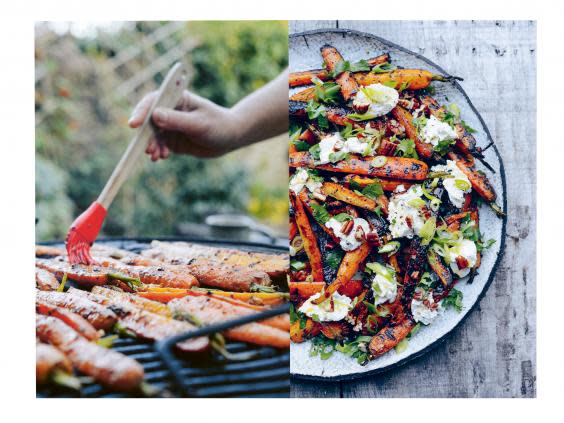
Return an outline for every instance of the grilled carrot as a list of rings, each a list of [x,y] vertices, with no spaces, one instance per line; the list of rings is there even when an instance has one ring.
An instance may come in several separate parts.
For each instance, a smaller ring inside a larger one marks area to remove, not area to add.
[[[431,157],[433,153],[433,148],[431,144],[425,142],[420,139],[416,128],[413,123],[413,118],[410,112],[398,105],[391,112],[395,118],[405,129],[406,135],[414,142],[416,151],[420,157],[427,159]]]
[[[445,287],[450,285],[452,282],[452,275],[450,271],[442,262],[439,256],[431,249],[429,249],[427,254],[428,262],[431,268],[435,273],[438,277],[441,282]]]
[[[352,174],[345,177],[345,181],[350,183],[351,181],[357,185],[363,188],[376,182],[380,183],[384,191],[389,192],[393,192],[401,185],[407,190],[412,184],[412,182],[404,180],[380,178],[370,178]]]
[[[68,358],[60,351],[51,345],[39,342],[36,346],[36,382],[38,385],[42,385],[50,381],[51,377],[58,371],[68,374],[72,374],[72,365]]]
[[[329,182],[325,182],[322,186],[322,193],[326,195],[355,206],[363,208],[368,210],[373,211],[379,206],[384,214],[387,215],[388,211],[388,198],[384,195],[378,196],[376,200],[356,193],[353,191],[337,183]]]
[[[96,286],[92,288],[91,292],[109,298],[114,298],[128,302],[137,307],[152,313],[158,314],[169,318],[173,317],[168,307],[160,302],[154,301],[140,296],[111,289],[101,286]],[[161,289],[175,289],[173,288],[158,288]]]
[[[465,161],[463,157],[452,151],[448,153],[448,157],[455,162],[457,166],[468,178],[473,188],[486,202],[491,203],[495,202],[496,198],[496,194],[486,175],[477,171],[473,166],[469,165],[467,161]]]
[[[111,349],[107,349],[88,341],[60,320],[53,317],[36,315],[36,332],[41,341],[55,346],[65,354],[75,368],[104,385],[113,389],[127,391],[137,388],[143,380],[144,374],[143,367],[133,359]]]
[[[346,252],[339,267],[335,280],[329,285],[326,288],[323,295],[313,301],[314,303],[319,304],[328,298],[342,286],[350,281],[358,270],[360,264],[366,260],[371,249],[371,245],[365,242],[355,250]]]
[[[61,320],[85,338],[92,341],[99,339],[99,334],[92,324],[81,316],[66,309],[58,306],[55,306],[39,299],[36,299],[36,313],[38,314],[55,317]]]
[[[376,357],[384,354],[399,344],[410,332],[414,326],[414,322],[409,318],[406,317],[397,324],[390,324],[382,328],[372,339],[369,344],[369,350],[372,356]]]
[[[209,325],[225,321],[225,319],[234,318],[240,315],[237,307],[225,302],[206,296],[189,296],[184,298],[172,300],[169,305],[173,313],[180,314],[186,313],[195,317],[206,325]],[[259,345],[266,345],[273,346],[277,348],[289,348],[290,341],[288,332],[260,323],[253,322],[230,329],[224,332],[225,336],[229,339],[251,343]]]
[[[311,70],[290,73],[289,78],[289,87],[294,87],[311,84],[313,78],[317,78],[323,81],[330,79],[330,76],[326,69],[315,69]],[[381,55],[367,59],[369,66],[373,67],[384,63],[389,62],[389,55],[390,54],[386,53]]]
[[[120,325],[132,332],[137,336],[143,339],[154,341],[160,340],[183,333],[193,331],[197,328],[191,323],[180,321],[144,310],[135,306],[127,301],[113,296],[106,296],[78,290],[71,288],[68,292],[75,293],[107,307],[109,307],[118,315]],[[200,352],[209,349],[209,341],[207,337],[200,337],[180,342],[176,345],[179,350],[185,352]]]
[[[336,76],[335,80],[341,88],[341,92],[345,101],[348,101],[351,97],[355,95],[358,90],[358,84],[352,75],[350,71],[345,71]],[[328,45],[323,45],[320,50],[328,71],[329,72],[334,72],[339,64],[345,60],[335,47]]]
[[[65,308],[83,317],[97,329],[108,330],[116,323],[117,317],[115,313],[108,309],[79,295],[75,295],[71,292],[64,293],[60,292],[46,292],[40,291],[36,293],[36,298],[41,301],[45,302],[49,304]]]
[[[298,233],[298,229],[294,219],[290,219],[289,226],[290,224],[289,231],[289,239],[290,241],[295,238],[295,237]]]
[[[53,291],[57,289],[59,285],[57,278],[51,273],[44,269],[36,267],[35,270],[36,286],[39,290],[48,291]]]
[[[309,152],[298,152],[290,155],[289,167],[306,167],[336,172],[349,173],[360,175],[401,179],[412,180],[424,180],[428,172],[428,165],[421,161],[415,159],[399,157],[389,157],[379,156],[375,159],[371,157],[367,157],[351,156],[348,160],[344,160],[334,164],[328,164],[316,165],[313,158]]]
[[[385,73],[358,72],[354,73],[347,72],[347,76],[345,80],[346,87],[349,90],[356,86],[357,91],[359,86],[365,86],[379,83],[387,85],[399,90],[420,90],[428,87],[432,81],[447,81],[460,78],[454,77],[447,77],[440,75],[434,74],[426,70],[412,69],[399,69]],[[315,98],[315,87],[310,87],[291,95],[290,100],[307,102]],[[356,80],[354,84],[350,79]]]
[[[298,343],[303,342],[306,338],[315,336],[320,333],[321,326],[318,322],[314,322],[311,318],[306,318],[304,327],[302,327],[301,321],[297,320],[291,325],[290,332],[290,339],[294,342]]]
[[[72,265],[60,257],[59,259],[49,260],[40,259],[36,260],[36,266],[46,270],[54,274],[57,279],[62,279],[63,275],[67,274],[68,278],[85,285],[102,285],[109,282],[108,269],[95,265]]]
[[[294,209],[296,222],[302,239],[304,244],[304,249],[309,259],[310,265],[312,270],[311,274],[315,281],[323,281],[324,279],[322,264],[321,253],[307,215],[302,202],[292,191],[290,196]]]
[[[290,294],[292,298],[302,299],[306,299],[322,291],[325,286],[325,282],[289,282],[289,286]]]
[[[354,77],[359,85],[365,86],[378,83],[384,84],[392,86],[396,89],[420,90],[428,87],[432,81],[448,81],[456,78],[454,77],[447,77],[430,72],[426,70],[414,69],[397,69],[390,72],[384,73],[360,72],[354,74]]]
[[[320,205],[320,203],[314,199],[310,198],[308,194],[306,189],[304,189],[299,193],[298,197],[302,203],[306,211],[312,216],[314,215],[313,208],[316,206]],[[332,229],[329,228],[324,225],[320,225],[321,229],[331,237],[335,243],[339,244],[339,240]]]
[[[461,124],[457,123],[454,127],[458,135],[455,141],[455,147],[461,152],[465,154],[470,154],[477,157],[483,157],[483,155],[480,148],[476,146],[476,141],[473,135]],[[422,104],[426,105],[432,115],[433,115],[438,119],[442,121],[444,119],[446,112],[445,108],[439,105],[435,99],[427,95],[425,95],[420,97]]]

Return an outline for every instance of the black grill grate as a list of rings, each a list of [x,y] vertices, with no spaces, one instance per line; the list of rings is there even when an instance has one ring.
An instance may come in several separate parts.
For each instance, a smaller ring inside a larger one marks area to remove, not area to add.
[[[155,344],[131,338],[120,337],[114,341],[112,348],[138,361],[145,369],[145,381],[154,391],[155,397],[289,397],[290,387],[289,367],[290,359],[289,350],[279,350],[269,347],[263,347],[237,342],[227,342],[226,349],[230,354],[251,355],[247,359],[234,361],[228,360],[216,352],[209,352],[196,355],[176,354],[173,347],[180,338],[185,339],[213,333],[251,321],[259,320],[288,311],[288,305],[261,314],[259,318],[250,316],[201,329],[190,334],[178,336]],[[146,392],[121,393],[109,390],[83,377],[83,382],[80,392],[53,387],[37,388],[37,398],[55,397],[118,398],[126,398],[146,396]],[[118,247],[139,251],[145,244],[127,240],[127,242],[111,242]],[[256,250],[275,252],[288,251],[284,248],[275,248],[262,245]],[[253,250],[252,245],[244,244],[247,249]],[[212,243],[217,246],[222,243]]]

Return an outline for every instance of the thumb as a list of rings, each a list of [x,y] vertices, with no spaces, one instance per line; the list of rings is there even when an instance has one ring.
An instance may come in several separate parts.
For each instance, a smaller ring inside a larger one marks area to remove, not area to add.
[[[192,133],[197,125],[197,123],[192,116],[190,112],[180,111],[160,107],[153,110],[152,118],[155,125],[164,130],[179,131],[188,134]]]

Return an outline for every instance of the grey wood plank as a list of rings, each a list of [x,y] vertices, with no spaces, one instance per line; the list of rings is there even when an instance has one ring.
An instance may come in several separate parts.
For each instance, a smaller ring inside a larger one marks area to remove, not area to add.
[[[337,24],[337,20],[318,20],[314,21],[302,20],[293,20],[289,22],[289,33],[294,33],[301,32],[309,30],[331,28],[335,28]]]
[[[426,355],[398,369],[379,376],[337,384],[304,383],[300,381],[292,382],[292,397],[342,396],[350,397],[536,397],[536,258],[535,254],[536,228],[536,23],[528,21],[339,21],[339,27],[373,33],[426,56],[451,73],[466,78],[462,85],[488,126],[504,161],[508,186],[508,207],[507,248],[493,284],[475,311],[444,343]],[[291,32],[313,29],[320,25],[303,21],[298,24],[290,23]]]

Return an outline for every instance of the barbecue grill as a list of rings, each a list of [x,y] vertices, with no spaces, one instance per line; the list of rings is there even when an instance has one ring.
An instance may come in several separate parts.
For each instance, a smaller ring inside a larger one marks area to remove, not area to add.
[[[205,353],[188,355],[175,352],[174,346],[177,342],[194,337],[213,334],[243,324],[288,312],[290,306],[286,304],[267,311],[206,327],[154,343],[121,336],[113,342],[112,348],[135,359],[143,366],[145,373],[145,381],[150,387],[152,392],[144,392],[122,393],[109,390],[85,377],[81,378],[83,387],[78,391],[52,386],[38,388],[36,397],[79,397],[118,398],[148,396],[169,397],[289,397],[290,389],[290,379],[289,374],[290,352],[269,347],[264,347],[238,342],[226,341],[226,350],[237,357],[237,360],[229,360],[214,351]],[[182,238],[159,238],[163,241],[184,241],[220,247],[236,248],[241,250],[271,253],[287,252],[287,248],[264,244]],[[150,242],[153,238],[121,239],[100,240],[96,242],[137,253],[149,247]],[[63,246],[60,242],[45,243],[57,246]]]

